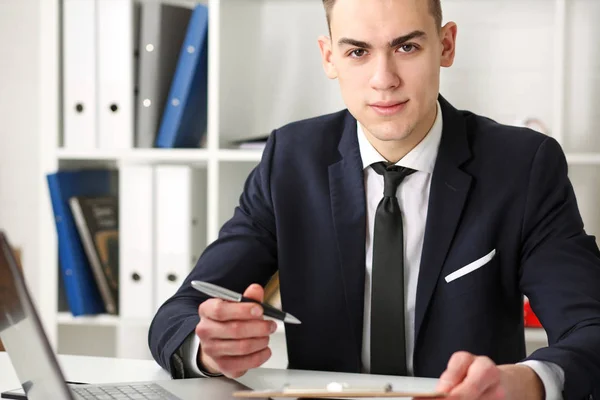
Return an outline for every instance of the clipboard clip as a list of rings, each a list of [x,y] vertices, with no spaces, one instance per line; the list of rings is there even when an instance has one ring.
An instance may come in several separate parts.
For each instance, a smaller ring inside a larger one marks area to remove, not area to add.
[[[386,393],[392,391],[392,385],[388,383],[381,386],[370,386],[366,387],[360,386],[352,386],[345,382],[331,382],[323,389],[319,389],[328,392],[335,393],[354,392],[352,393],[366,392],[370,393],[375,392],[381,392]],[[310,388],[294,387],[289,384],[284,384],[281,390],[282,393],[298,394],[305,393],[311,393],[315,391],[315,388]]]

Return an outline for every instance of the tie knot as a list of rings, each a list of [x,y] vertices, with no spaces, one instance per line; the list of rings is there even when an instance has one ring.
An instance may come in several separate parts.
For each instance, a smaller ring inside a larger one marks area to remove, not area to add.
[[[379,174],[384,176],[384,197],[395,197],[396,193],[398,187],[405,177],[417,171],[410,168],[397,166],[398,165],[388,165],[383,162],[380,162],[372,164],[373,169]]]

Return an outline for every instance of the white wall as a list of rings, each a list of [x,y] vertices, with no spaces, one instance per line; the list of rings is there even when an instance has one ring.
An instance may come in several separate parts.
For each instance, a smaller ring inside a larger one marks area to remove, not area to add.
[[[40,127],[40,27],[39,20],[41,0],[0,0],[0,228],[6,231],[13,245],[22,248],[26,274],[31,290],[37,292],[38,282],[34,273],[37,264],[39,205],[40,191],[39,176],[40,166],[38,158]]]

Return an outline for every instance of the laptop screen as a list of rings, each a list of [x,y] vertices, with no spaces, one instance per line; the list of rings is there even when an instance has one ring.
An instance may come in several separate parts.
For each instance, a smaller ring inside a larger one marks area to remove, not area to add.
[[[6,236],[0,230],[0,337],[8,354],[14,369],[29,400],[48,399],[72,399],[53,352],[50,346],[32,302],[23,277],[12,252]]]

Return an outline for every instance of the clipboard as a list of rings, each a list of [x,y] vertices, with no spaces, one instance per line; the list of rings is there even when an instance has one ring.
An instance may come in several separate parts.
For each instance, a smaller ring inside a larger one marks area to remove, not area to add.
[[[379,387],[352,387],[346,384],[341,384],[333,381],[324,388],[312,388],[292,387],[286,384],[282,389],[254,390],[247,390],[234,392],[232,397],[241,398],[263,398],[267,397],[272,398],[330,398],[334,399],[345,398],[390,398],[407,397],[417,399],[443,398],[448,396],[448,393],[440,392],[425,392],[403,391],[392,390],[392,386],[389,384]]]
[[[333,399],[352,398],[405,398],[423,399],[442,398],[447,397],[447,394],[433,392],[429,393],[417,392],[353,392],[336,393],[332,392],[315,390],[314,392],[304,392],[300,394],[295,394],[290,392],[270,391],[242,391],[234,392],[233,396],[237,398],[263,398],[267,397],[272,398],[316,398],[320,399],[329,398]]]

